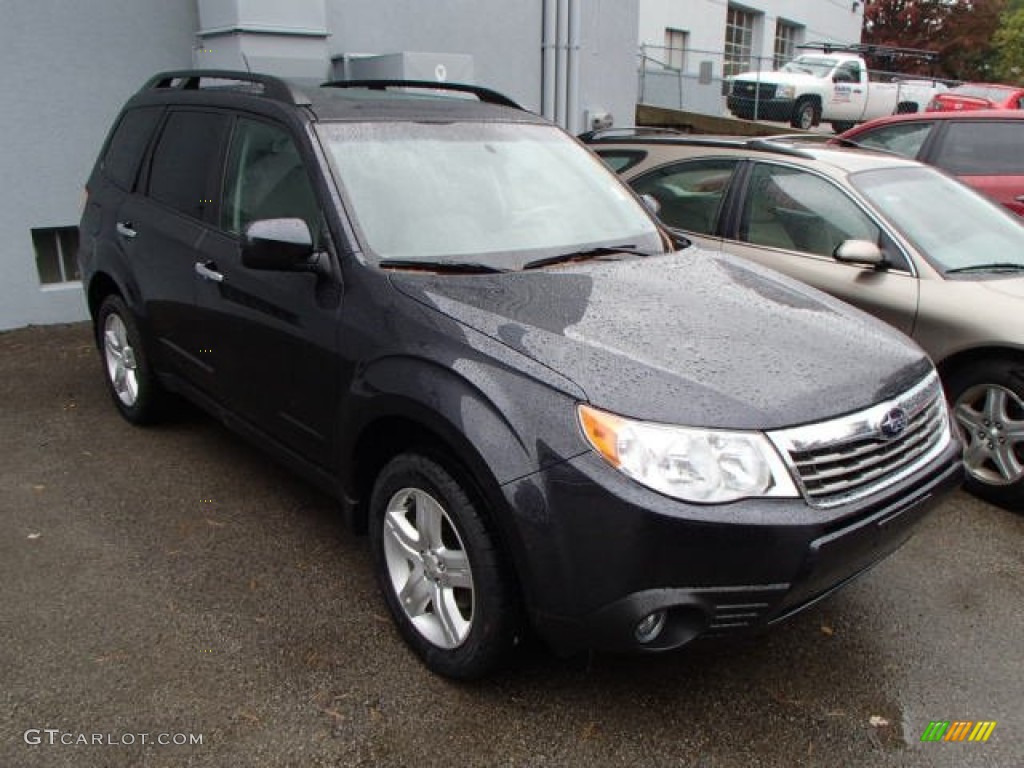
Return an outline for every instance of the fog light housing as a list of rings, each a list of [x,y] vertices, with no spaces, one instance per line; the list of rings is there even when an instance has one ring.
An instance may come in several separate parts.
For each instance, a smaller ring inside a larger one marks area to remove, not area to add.
[[[667,615],[665,610],[659,610],[648,615],[640,620],[637,624],[634,632],[636,640],[642,644],[649,644],[658,638],[661,634],[665,627]]]

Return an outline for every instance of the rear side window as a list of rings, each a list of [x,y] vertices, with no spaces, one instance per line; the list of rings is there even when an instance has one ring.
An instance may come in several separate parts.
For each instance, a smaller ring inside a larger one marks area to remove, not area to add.
[[[149,182],[149,193],[154,199],[164,203],[187,215],[200,219],[207,219],[207,212],[216,208],[216,202],[213,198],[216,181],[219,177],[219,163],[221,148],[229,122],[227,117],[217,113],[182,111],[172,113],[166,121],[152,159]]]
[[[116,184],[125,189],[129,189],[133,186],[140,161],[161,113],[160,108],[142,108],[128,111],[123,114],[109,141],[101,166],[104,173]]]
[[[1024,175],[1024,121],[987,121],[951,121],[933,164],[956,175]]]
[[[719,212],[738,161],[730,159],[709,159],[678,163],[667,166],[632,181],[631,185],[638,194],[649,194],[660,203],[659,218],[669,226],[701,234],[715,234]]]
[[[912,159],[916,158],[922,146],[936,123],[923,121],[898,123],[881,127],[854,137],[854,141],[861,146],[889,151]]]

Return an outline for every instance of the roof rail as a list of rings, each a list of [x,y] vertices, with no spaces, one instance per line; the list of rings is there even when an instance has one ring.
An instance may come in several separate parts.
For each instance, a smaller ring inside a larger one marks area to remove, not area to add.
[[[374,90],[386,90],[392,88],[401,88],[427,90],[444,90],[475,95],[480,102],[523,110],[522,106],[508,97],[494,90],[480,86],[458,83],[406,80],[377,79],[379,80],[334,80],[323,83],[321,87],[342,88],[362,88]]]
[[[602,128],[584,132],[578,135],[578,139],[585,142],[600,139],[619,137],[658,135],[674,135],[681,136],[688,135],[683,132],[672,128],[645,126],[623,126],[617,127]]]
[[[939,53],[933,50],[889,46],[870,44],[849,44],[818,41],[805,43],[797,46],[798,49],[820,50],[827,54],[838,52],[856,53],[888,58],[906,57],[923,59],[929,61],[936,61],[939,57]]]
[[[609,143],[618,143],[626,145],[683,145],[730,149],[748,149],[813,160],[815,156],[804,150],[782,143],[777,143],[770,137],[757,138],[709,136],[692,134],[658,135],[646,137],[629,136],[618,139],[605,139]],[[590,142],[581,137],[585,143],[601,144],[601,140]]]
[[[163,72],[154,76],[142,86],[142,91],[167,89],[190,90],[223,90],[230,87],[220,83],[204,87],[202,80],[235,81],[235,90],[243,90],[248,93],[254,92],[267,98],[297,106],[304,106],[312,103],[307,96],[280,78],[269,75],[237,71],[208,69],[210,70],[183,70]],[[257,91],[252,86],[260,86]]]

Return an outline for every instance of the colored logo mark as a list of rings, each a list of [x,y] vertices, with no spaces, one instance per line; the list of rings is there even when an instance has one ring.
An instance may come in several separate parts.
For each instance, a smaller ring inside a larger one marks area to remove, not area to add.
[[[921,736],[921,742],[936,742],[940,741],[955,742],[969,741],[978,742],[984,742],[988,740],[997,725],[997,721],[931,721]]]

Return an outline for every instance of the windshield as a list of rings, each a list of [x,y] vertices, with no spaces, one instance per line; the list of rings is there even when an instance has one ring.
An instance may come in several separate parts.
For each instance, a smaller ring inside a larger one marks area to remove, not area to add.
[[[782,66],[780,71],[809,74],[821,78],[827,77],[837,64],[837,60],[833,58],[820,57],[814,56],[800,56]]]
[[[993,264],[1024,267],[1024,221],[997,204],[934,169],[925,167],[883,169],[861,172],[851,176],[851,183],[938,268],[944,271],[961,271]]]
[[[639,250],[661,251],[661,239],[651,217],[600,160],[553,126],[511,123],[322,123],[318,128],[367,248],[382,260],[456,263],[470,261],[503,268],[519,268],[541,256],[597,245],[628,245]]]

